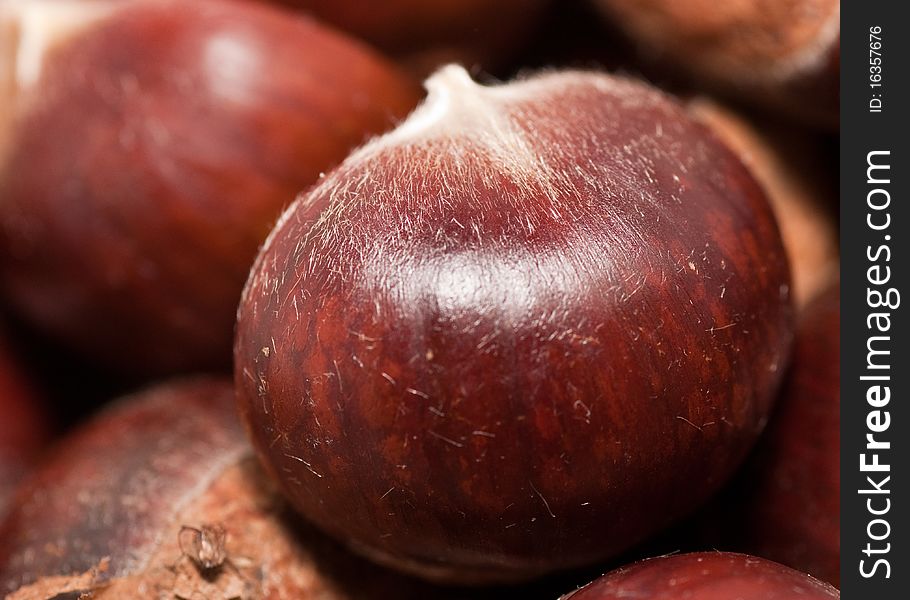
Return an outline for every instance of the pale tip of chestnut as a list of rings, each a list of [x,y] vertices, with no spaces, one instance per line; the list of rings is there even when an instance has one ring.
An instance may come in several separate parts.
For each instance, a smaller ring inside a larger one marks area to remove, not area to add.
[[[551,77],[559,77],[568,85],[584,74],[577,72],[568,72],[521,80],[505,85],[486,85],[476,82],[462,66],[451,64],[442,67],[425,81],[426,99],[396,129],[376,138],[349,156],[345,164],[352,165],[368,161],[378,153],[389,151],[397,154],[396,148],[419,147],[435,155],[459,154],[468,163],[483,163],[486,170],[504,174],[530,194],[555,194],[550,183],[558,178],[531,143],[522,125],[522,116],[513,112],[516,99],[531,97],[551,82]],[[461,145],[450,143],[454,138],[468,143]]]
[[[455,111],[467,118],[472,114],[476,114],[475,110],[479,95],[488,89],[478,84],[462,66],[455,64],[450,64],[440,68],[424,82],[424,86],[427,91],[427,96],[423,103],[396,129],[384,137],[391,141],[400,141],[412,138],[419,138],[432,131],[442,122]]]
[[[476,82],[462,65],[450,64],[442,67],[426,79],[424,86],[427,92],[425,100],[395,129],[380,138],[391,143],[398,143],[435,137],[442,137],[454,132],[461,134],[470,130],[485,138],[503,137],[510,120],[506,112],[497,108],[509,100],[526,95],[535,88],[535,84],[540,78],[514,81],[507,85],[486,85]],[[570,72],[561,76],[570,76],[574,73]],[[518,141],[512,138],[511,143]]]
[[[0,0],[0,160],[4,154],[4,147],[11,135],[10,131],[19,106],[30,90],[40,81],[46,57],[58,46],[112,12],[118,4],[111,0]]]

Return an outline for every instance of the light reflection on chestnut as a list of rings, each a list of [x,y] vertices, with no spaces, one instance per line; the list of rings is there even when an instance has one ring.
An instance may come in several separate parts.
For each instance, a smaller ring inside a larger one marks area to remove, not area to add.
[[[28,0],[1,5],[0,25],[5,33],[0,56],[0,88],[6,108],[0,114],[0,284],[13,305],[34,323],[100,363],[141,374],[228,367],[236,304],[254,255],[282,208],[363,140],[392,126],[419,101],[420,87],[367,47],[301,15],[254,3],[230,1]]]
[[[430,98],[397,129],[358,150],[287,211],[262,250],[241,301],[235,350],[235,375],[242,411],[260,454],[296,507],[317,524],[372,558],[431,578],[479,582],[526,578],[612,556],[696,507],[728,478],[762,430],[788,356],[791,337],[788,269],[779,234],[763,192],[735,156],[667,97],[642,84],[599,74],[562,71],[496,87],[479,86],[459,67],[446,67],[428,81]]]

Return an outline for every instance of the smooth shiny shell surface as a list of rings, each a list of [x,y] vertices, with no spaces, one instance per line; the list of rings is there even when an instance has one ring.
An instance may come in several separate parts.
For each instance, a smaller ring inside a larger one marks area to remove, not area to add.
[[[360,149],[286,212],[257,260],[242,301],[235,347],[236,373],[241,409],[259,452],[296,506],[311,520],[374,558],[432,577],[477,580],[517,579],[592,561],[619,552],[697,505],[724,482],[761,432],[788,355],[791,337],[787,266],[774,220],[760,188],[733,155],[666,97],[640,84],[597,74],[555,73],[500,87],[482,88],[453,66],[429,80],[429,101],[392,133]]]
[[[54,38],[64,14],[54,16],[53,2],[15,4],[24,14],[17,25],[20,43],[5,49],[30,68],[18,75],[6,152],[0,151],[0,282],[14,305],[35,323],[100,362],[144,374],[228,366],[237,303],[254,254],[283,208],[356,145],[390,127],[418,102],[419,87],[365,47],[305,17],[261,5],[229,1],[100,2],[74,3],[97,10],[84,24]]]
[[[568,594],[562,600],[623,600],[634,598],[653,600],[678,600],[689,598],[700,600],[813,600],[836,599],[841,596],[835,588],[782,565],[762,559],[741,554],[721,553],[694,553],[650,559],[612,572],[574,593]]]

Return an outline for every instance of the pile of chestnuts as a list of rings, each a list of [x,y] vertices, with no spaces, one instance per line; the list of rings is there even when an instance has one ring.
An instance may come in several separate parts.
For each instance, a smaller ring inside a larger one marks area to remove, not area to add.
[[[621,0],[475,0],[359,2],[335,0],[0,0],[0,594],[11,600],[55,598],[257,599],[503,599],[838,598],[839,306],[836,180],[838,0],[797,0],[768,11],[748,0],[712,12],[700,0],[632,2]],[[815,102],[794,113],[788,99],[809,89]]]

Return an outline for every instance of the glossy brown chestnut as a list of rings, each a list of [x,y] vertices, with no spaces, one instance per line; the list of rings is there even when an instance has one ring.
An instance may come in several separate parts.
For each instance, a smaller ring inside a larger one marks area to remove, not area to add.
[[[840,0],[727,0],[723,2],[712,0],[592,0],[618,28],[624,30],[640,48],[643,54],[682,69],[695,78],[722,90],[737,93],[749,101],[759,101],[829,126],[837,127],[839,111]]]
[[[39,403],[38,394],[12,356],[4,341],[0,338],[0,516],[4,515],[8,500],[17,483],[27,472],[43,449],[50,436],[48,416]]]
[[[99,361],[143,374],[229,366],[233,324],[240,293],[257,249],[284,206],[369,135],[387,129],[417,103],[420,87],[365,47],[305,17],[265,5],[228,1],[27,1],[0,4],[0,256],[0,285],[17,308],[34,322]]]
[[[633,598],[652,600],[679,600],[685,598],[704,600],[791,600],[795,598],[802,600],[836,599],[840,597],[838,590],[829,585],[782,565],[759,558],[741,554],[711,552],[666,556],[647,560],[614,571],[578,590],[563,597],[562,600],[622,600]]]
[[[18,493],[13,511],[0,527],[0,593],[11,600],[43,600],[47,598],[202,598],[360,600],[394,597],[403,599],[450,598],[460,597],[384,570],[350,554],[329,539],[293,519],[273,484],[260,470],[237,419],[231,381],[212,377],[175,381],[124,398],[68,438]]]
[[[795,130],[792,125],[763,115],[748,114],[704,97],[691,99],[688,106],[695,116],[707,124],[741,159],[764,187],[776,215],[791,269],[794,305],[799,309],[825,289],[839,265],[839,237],[837,217],[838,190],[830,175],[830,165],[824,160],[826,140],[805,130]]]
[[[540,19],[549,0],[388,0],[369,2],[346,0],[276,0],[284,4],[302,9],[356,36],[367,40],[407,63],[416,71],[425,74],[448,62],[456,62],[489,70],[501,64],[522,45]]]
[[[678,105],[646,85],[594,73],[558,72],[496,87],[480,87],[459,67],[447,67],[428,81],[430,99],[396,130],[359,149],[285,213],[258,258],[241,303],[235,349],[235,376],[243,415],[263,460],[304,515],[366,555],[425,576],[478,581],[529,578],[550,570],[586,563],[617,553],[694,507],[726,480],[762,429],[787,358],[791,339],[787,262],[767,199],[741,163]]]

